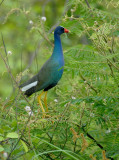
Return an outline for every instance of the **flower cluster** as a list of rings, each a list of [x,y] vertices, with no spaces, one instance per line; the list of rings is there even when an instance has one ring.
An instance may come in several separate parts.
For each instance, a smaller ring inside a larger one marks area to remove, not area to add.
[[[26,111],[29,115],[30,117],[30,115],[33,116],[33,113],[30,107],[31,106],[26,106],[25,109]]]
[[[56,99],[54,99],[54,102],[58,103],[58,100]]]
[[[41,20],[45,22],[46,21],[46,17],[41,17]]]
[[[13,53],[10,51],[8,51],[7,54],[10,55]]]
[[[29,20],[29,24],[33,25],[33,21],[31,20]]]

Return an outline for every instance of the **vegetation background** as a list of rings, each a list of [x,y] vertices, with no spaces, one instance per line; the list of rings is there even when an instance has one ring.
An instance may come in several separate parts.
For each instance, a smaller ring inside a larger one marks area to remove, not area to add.
[[[2,0],[0,4],[0,30],[1,34],[0,39],[0,159],[5,160],[27,160],[25,159],[39,160],[46,159],[57,160],[61,159],[66,160],[117,160],[119,159],[119,83],[119,0],[102,0],[98,1],[94,0],[43,0],[10,0],[12,1]],[[57,86],[48,92],[48,105],[50,117],[43,119],[41,111],[37,101],[37,97],[38,93],[27,99],[21,93],[18,88],[18,84],[36,74],[45,61],[50,57],[53,49],[53,30],[57,25],[61,25],[70,30],[70,34],[61,36],[65,60],[65,64],[64,73],[62,78]]]

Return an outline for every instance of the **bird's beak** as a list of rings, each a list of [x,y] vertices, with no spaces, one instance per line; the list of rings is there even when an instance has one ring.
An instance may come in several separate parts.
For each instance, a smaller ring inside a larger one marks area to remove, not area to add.
[[[64,33],[69,33],[69,29],[68,31],[65,27],[64,29]]]

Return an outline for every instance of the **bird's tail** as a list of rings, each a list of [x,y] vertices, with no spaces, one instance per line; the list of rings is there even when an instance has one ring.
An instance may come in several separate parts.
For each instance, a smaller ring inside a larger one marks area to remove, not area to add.
[[[28,97],[32,95],[32,94],[36,92],[36,87],[33,87],[31,88],[26,91],[25,91],[24,95],[26,95]]]

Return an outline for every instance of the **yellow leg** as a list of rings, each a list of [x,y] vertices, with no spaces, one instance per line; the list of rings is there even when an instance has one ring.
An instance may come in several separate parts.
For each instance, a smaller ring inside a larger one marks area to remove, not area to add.
[[[41,109],[43,113],[43,118],[45,118],[45,114],[46,116],[44,108],[41,101],[41,98],[44,93],[44,90],[38,97],[38,101],[40,105]]]
[[[46,107],[46,112],[48,112],[47,99],[47,91],[45,92],[44,103]]]

